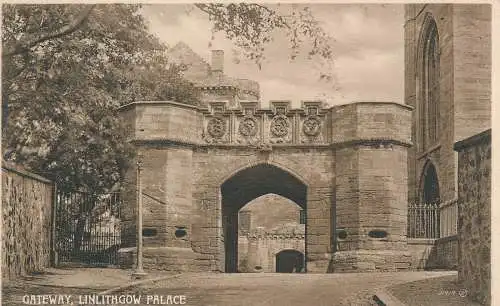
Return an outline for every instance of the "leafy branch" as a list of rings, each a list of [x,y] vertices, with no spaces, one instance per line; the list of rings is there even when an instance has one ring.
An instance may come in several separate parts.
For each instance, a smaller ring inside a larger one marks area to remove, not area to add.
[[[8,41],[4,43],[2,55],[3,59],[11,57],[14,55],[26,52],[33,47],[43,42],[48,40],[58,38],[70,34],[80,28],[81,25],[86,21],[89,16],[95,5],[87,5],[83,10],[74,20],[56,30],[44,32],[39,32],[25,35],[18,41]]]
[[[226,37],[234,42],[237,47],[243,50],[244,55],[261,67],[265,58],[265,48],[273,39],[273,35],[276,30],[283,30],[289,39],[290,59],[294,60],[304,51],[307,58],[312,60],[313,56],[320,61],[325,62],[325,67],[331,68],[335,58],[332,46],[334,39],[325,31],[308,6],[299,7],[293,6],[290,14],[280,14],[279,8],[273,9],[265,5],[253,3],[233,3],[227,4],[215,3],[194,4],[200,10],[208,15],[209,19],[213,24],[212,33],[224,32]],[[321,72],[321,78],[329,81],[333,81],[332,71]]]

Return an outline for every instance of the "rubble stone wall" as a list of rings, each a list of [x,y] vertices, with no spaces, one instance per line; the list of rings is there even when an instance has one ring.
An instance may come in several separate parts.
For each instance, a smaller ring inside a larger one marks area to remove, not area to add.
[[[458,266],[459,278],[475,298],[486,305],[490,305],[491,283],[491,261],[490,257],[491,247],[491,129],[454,144],[459,156],[458,188],[458,216],[459,265]]]
[[[11,279],[37,271],[41,271],[50,266],[52,204],[53,196],[53,184],[48,180],[25,171],[15,166],[2,164],[2,270],[2,280]]]

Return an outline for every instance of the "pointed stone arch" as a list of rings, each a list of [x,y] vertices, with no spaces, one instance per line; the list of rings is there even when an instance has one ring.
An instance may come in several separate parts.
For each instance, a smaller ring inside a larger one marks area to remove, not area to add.
[[[417,136],[418,150],[424,151],[436,144],[439,140],[439,118],[440,112],[439,108],[440,94],[440,47],[438,26],[432,14],[426,13],[423,21],[417,46],[416,77],[417,80],[416,85],[417,119],[418,125]]]
[[[429,159],[425,164],[422,171],[420,182],[419,195],[419,199],[421,203],[432,204],[436,204],[440,202],[440,189],[438,173],[437,169],[432,161]]]

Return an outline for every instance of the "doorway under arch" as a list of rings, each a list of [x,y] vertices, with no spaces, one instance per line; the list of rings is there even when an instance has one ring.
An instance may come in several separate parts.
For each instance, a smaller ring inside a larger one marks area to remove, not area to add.
[[[438,177],[436,169],[432,161],[428,160],[424,167],[422,174],[419,193],[420,193],[420,203],[412,212],[413,216],[410,217],[411,222],[409,226],[415,238],[439,238],[440,234],[440,194]]]
[[[420,190],[421,198],[421,203],[430,204],[437,204],[440,200],[440,196],[439,183],[436,169],[434,165],[431,161],[428,161],[424,168],[422,176],[421,186]]]
[[[222,198],[221,206],[222,222],[224,241],[224,272],[231,273],[237,272],[238,262],[238,213],[242,207],[251,201],[263,195],[272,193],[286,198],[294,202],[305,210],[307,199],[307,187],[305,183],[289,172],[270,164],[261,164],[241,170],[224,182],[221,186],[221,194]]]
[[[276,273],[299,273],[304,271],[305,258],[303,253],[297,250],[283,250],[276,254]]]

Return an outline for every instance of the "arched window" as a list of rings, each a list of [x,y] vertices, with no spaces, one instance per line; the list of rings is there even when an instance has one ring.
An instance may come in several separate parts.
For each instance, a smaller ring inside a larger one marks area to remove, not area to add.
[[[432,17],[428,17],[424,24],[421,45],[422,56],[420,80],[420,97],[419,101],[420,133],[422,151],[436,144],[438,140],[439,122],[439,102],[440,98],[439,77],[439,37],[436,23]]]

